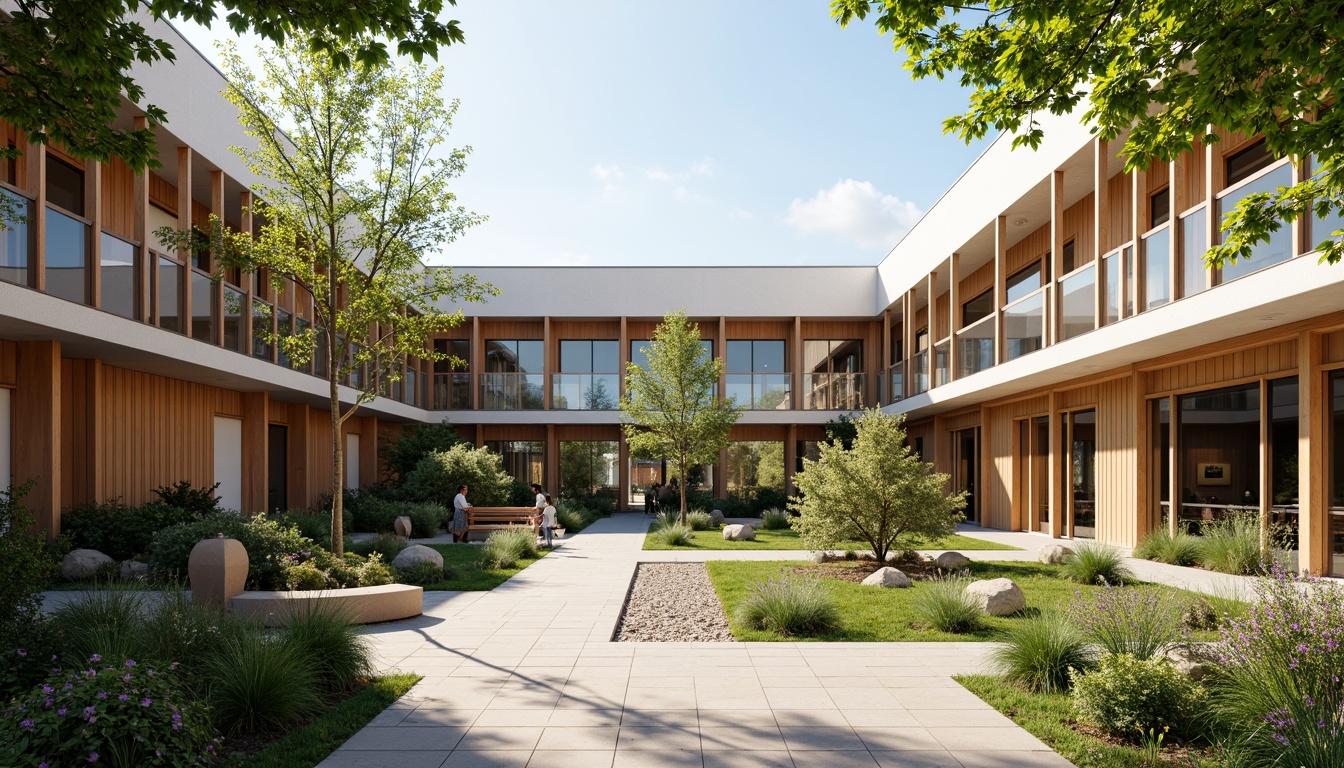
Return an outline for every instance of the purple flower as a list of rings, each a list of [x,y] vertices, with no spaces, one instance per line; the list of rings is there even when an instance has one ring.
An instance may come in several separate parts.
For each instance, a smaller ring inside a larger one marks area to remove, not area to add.
[[[90,705],[83,710],[86,715],[91,715],[95,714],[96,710],[96,706]]]
[[[98,763],[100,755],[96,752],[89,754],[88,761],[90,763]]]
[[[133,660],[128,659],[124,664],[128,667],[135,667],[137,663]]]
[[[39,763],[39,764],[38,768],[49,768],[49,767],[48,763],[44,761],[44,762]]]
[[[100,690],[97,695],[99,699],[104,699],[104,701],[107,697],[107,696],[106,692]]]
[[[17,649],[17,654],[22,658],[26,658],[27,654],[25,649],[19,648],[21,649]]]
[[[152,699],[148,698],[145,698],[140,702],[142,707],[148,707],[152,705]]]
[[[57,715],[60,716],[64,716],[67,712],[67,708],[63,707],[57,709]]]
[[[95,663],[101,661],[102,659],[101,655],[98,654],[94,654],[89,657],[90,662]]]
[[[41,689],[44,694],[51,694],[54,690],[49,686],[44,684]]]
[[[26,730],[32,730],[34,726],[32,719],[25,719],[20,722],[20,727]]]
[[[128,700],[128,695],[123,693],[118,696],[118,700],[120,701],[124,701]]]
[[[123,675],[123,680],[129,681],[132,679],[132,675],[129,671]]]

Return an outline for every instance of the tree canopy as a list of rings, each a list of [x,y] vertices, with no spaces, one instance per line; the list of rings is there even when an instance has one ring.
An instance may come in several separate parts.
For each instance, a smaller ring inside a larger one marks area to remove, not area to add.
[[[132,65],[176,61],[172,45],[152,35],[144,26],[154,20],[188,20],[211,26],[220,14],[234,34],[253,33],[276,44],[295,39],[314,51],[327,53],[341,67],[356,61],[371,65],[386,65],[392,54],[387,41],[394,41],[395,53],[419,60],[436,56],[439,48],[465,40],[458,20],[440,20],[445,0],[362,0],[358,3],[338,4],[309,0],[146,0],[14,0],[10,19],[0,21],[0,116],[40,144],[54,139],[75,157],[106,161],[119,156],[135,170],[155,161],[152,127],[136,130],[115,121],[124,96],[145,111],[151,123],[167,124],[170,117],[160,106],[144,103],[144,91],[131,74]]]
[[[966,112],[946,118],[943,129],[970,141],[994,131],[1014,132],[1013,145],[1037,148],[1045,135],[1037,116],[1047,113],[1063,115],[1083,106],[1083,120],[1107,141],[1121,137],[1128,170],[1219,140],[1211,126],[1246,136],[1264,134],[1267,149],[1276,157],[1311,161],[1309,177],[1289,187],[1247,196],[1223,224],[1222,244],[1209,250],[1206,260],[1212,267],[1251,256],[1251,247],[1298,217],[1344,213],[1344,141],[1344,112],[1330,108],[1344,83],[1344,57],[1340,53],[1344,14],[1337,3],[1296,0],[1271,4],[1246,0],[998,0],[956,5],[924,0],[831,0],[832,15],[843,25],[872,16],[880,32],[888,34],[915,79],[953,77],[971,92]],[[1339,228],[1317,241],[1322,261],[1337,263],[1344,255]]]

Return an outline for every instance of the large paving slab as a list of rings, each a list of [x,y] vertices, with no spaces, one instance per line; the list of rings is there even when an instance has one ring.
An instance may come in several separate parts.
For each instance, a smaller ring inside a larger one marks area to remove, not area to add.
[[[649,519],[629,513],[601,521],[499,587],[487,593],[426,593],[423,617],[369,628],[383,668],[417,672],[424,679],[322,763],[322,768],[361,766],[456,768],[951,768],[1014,767],[1068,768],[1071,764],[957,684],[951,675],[979,671],[988,646],[975,643],[614,643],[610,641],[636,565],[668,553],[640,551]],[[775,560],[795,553],[771,552]]]

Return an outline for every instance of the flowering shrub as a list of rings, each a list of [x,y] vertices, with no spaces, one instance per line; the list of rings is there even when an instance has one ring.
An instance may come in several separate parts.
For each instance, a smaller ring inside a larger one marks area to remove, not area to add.
[[[1069,607],[1069,617],[1089,638],[1110,654],[1129,654],[1140,659],[1158,658],[1183,639],[1184,632],[1181,620],[1181,606],[1168,592],[1132,587],[1113,587],[1108,585],[1087,595],[1075,591]]]
[[[283,589],[283,572],[285,555],[312,551],[318,547],[316,543],[300,534],[295,527],[281,525],[264,515],[249,518],[226,512],[194,522],[171,526],[156,534],[151,546],[150,571],[158,579],[176,579],[186,577],[191,549],[200,541],[220,534],[239,540],[246,548],[249,558],[247,588],[266,590]]]
[[[1294,576],[1276,566],[1257,582],[1257,602],[1245,619],[1224,619],[1217,655],[1214,702],[1241,738],[1240,748],[1252,765],[1288,765],[1306,768],[1336,768],[1344,764],[1344,624],[1344,589],[1310,578]]]
[[[52,768],[94,764],[118,766],[189,766],[210,765],[216,748],[204,707],[189,697],[178,696],[171,672],[140,667],[132,660],[99,666],[101,658],[94,655],[85,670],[53,670],[47,681],[24,697],[16,700],[0,715],[0,764]]]
[[[1139,659],[1129,654],[1114,654],[1103,657],[1096,669],[1087,673],[1071,672],[1074,707],[1081,718],[1107,730],[1114,736],[1134,741],[1143,733],[1154,730],[1188,735],[1206,697],[1206,692],[1164,659]]]

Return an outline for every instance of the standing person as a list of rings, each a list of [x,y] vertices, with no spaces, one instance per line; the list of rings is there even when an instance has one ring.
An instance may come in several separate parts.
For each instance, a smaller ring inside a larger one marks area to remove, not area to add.
[[[541,529],[544,534],[546,548],[553,548],[552,533],[552,529],[557,526],[557,510],[552,504],[552,497],[548,494],[544,494],[544,507],[541,513],[540,520],[540,525]]]
[[[673,492],[674,488],[672,484],[666,484],[660,486],[657,496],[657,502],[660,510],[665,510],[672,508],[674,501]]]
[[[460,543],[466,540],[468,533],[467,512],[473,508],[467,500],[468,486],[459,484],[453,503],[454,513],[448,529],[453,537],[454,543]]]
[[[644,508],[645,514],[656,514],[656,498],[657,488],[656,484],[650,484],[644,493]]]
[[[542,488],[539,484],[534,483],[530,486],[535,495],[534,506],[538,514],[543,510],[547,503],[548,496],[542,492]]]

